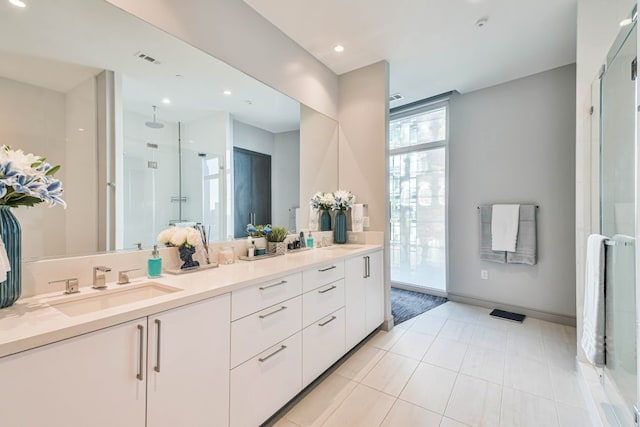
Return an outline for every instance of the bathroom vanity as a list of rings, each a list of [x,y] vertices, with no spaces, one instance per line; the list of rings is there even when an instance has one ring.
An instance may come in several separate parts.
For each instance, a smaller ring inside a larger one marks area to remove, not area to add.
[[[384,317],[383,264],[381,247],[376,245],[343,245],[292,254],[255,263],[242,262],[189,275],[136,280],[128,285],[109,284],[103,293],[83,287],[79,295],[48,294],[18,301],[13,307],[0,311],[0,399],[9,410],[3,412],[2,424],[12,426],[228,426],[257,426],[266,420],[381,324]],[[117,299],[149,287],[156,291],[147,290],[124,303]],[[104,299],[106,308],[92,303]]]

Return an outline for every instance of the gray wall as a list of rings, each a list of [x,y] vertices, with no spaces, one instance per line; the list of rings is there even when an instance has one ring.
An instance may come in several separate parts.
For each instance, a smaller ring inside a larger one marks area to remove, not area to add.
[[[463,95],[455,95],[450,102],[449,202],[449,293],[575,317],[575,65],[569,65],[532,76]],[[538,213],[538,264],[534,266],[492,263],[479,260],[479,214],[476,206],[494,203],[534,203],[540,206]],[[480,280],[480,269],[489,270],[489,280]]]

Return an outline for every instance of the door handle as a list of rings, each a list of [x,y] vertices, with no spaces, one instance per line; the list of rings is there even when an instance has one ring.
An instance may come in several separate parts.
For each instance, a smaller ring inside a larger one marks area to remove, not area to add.
[[[325,272],[336,268],[336,267],[334,264],[333,266],[322,269],[317,270],[320,272]]]
[[[259,315],[259,318],[262,319],[266,318],[282,311],[286,310],[288,308],[285,306],[280,306],[282,307],[274,311],[263,315]]]
[[[159,373],[160,372],[161,360],[161,320],[157,319],[155,319],[155,323],[157,328],[157,332],[156,353],[156,366],[154,367],[154,371]]]
[[[139,350],[138,371],[136,377],[138,380],[143,381],[144,379],[143,370],[144,366],[144,326],[138,324],[137,327],[139,335]]]
[[[259,358],[258,361],[262,363],[263,362],[267,361],[269,359],[287,348],[288,347],[284,345],[280,345],[282,346],[277,350],[267,356],[263,358]]]
[[[318,293],[323,294],[337,288],[335,285],[332,285],[332,286],[328,288],[323,290],[319,290]]]
[[[336,316],[330,316],[332,317],[328,320],[324,322],[318,324],[318,326],[322,327],[326,325],[335,320],[336,320]]]
[[[280,282],[265,286],[259,287],[259,290],[264,290],[279,286],[287,283],[287,281],[285,280],[280,281]]]

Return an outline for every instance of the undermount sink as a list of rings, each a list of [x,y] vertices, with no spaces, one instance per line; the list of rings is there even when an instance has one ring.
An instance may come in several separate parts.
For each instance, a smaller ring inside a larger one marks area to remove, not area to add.
[[[71,300],[67,299],[50,303],[49,305],[69,316],[76,316],[98,311],[127,304],[157,297],[180,291],[181,289],[154,282],[147,282],[120,289],[112,289],[85,296],[78,296]]]

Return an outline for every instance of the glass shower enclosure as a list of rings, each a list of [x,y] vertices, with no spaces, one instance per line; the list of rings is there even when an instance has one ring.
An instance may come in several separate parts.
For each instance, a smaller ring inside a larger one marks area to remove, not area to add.
[[[600,81],[600,225],[601,233],[609,238],[606,248],[605,285],[605,324],[606,362],[602,372],[602,383],[618,423],[622,426],[633,426],[637,401],[637,362],[635,241],[636,231],[636,121],[637,107],[636,90],[637,58],[637,31],[635,19],[622,29],[607,58],[607,63]]]

